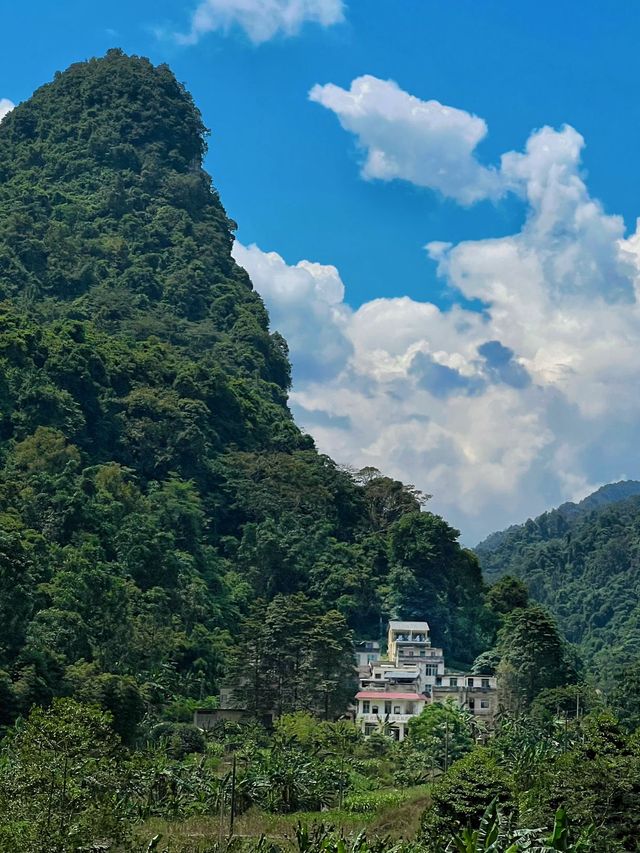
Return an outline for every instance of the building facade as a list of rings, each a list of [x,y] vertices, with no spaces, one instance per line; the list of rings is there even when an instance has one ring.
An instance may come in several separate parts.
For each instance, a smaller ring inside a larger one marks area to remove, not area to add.
[[[368,640],[355,643],[355,651],[358,670],[367,669],[371,663],[378,661],[380,657],[380,643],[376,641],[371,641]]]
[[[419,715],[428,703],[452,700],[490,726],[497,712],[497,686],[495,677],[454,671],[446,668],[442,648],[432,647],[429,626],[426,622],[393,620],[389,622],[387,637],[387,656],[382,658],[377,648],[377,657],[365,663],[358,656],[359,688],[355,698],[356,711],[355,716],[356,724],[366,736],[376,731],[383,731],[402,741],[407,734],[409,719]],[[363,641],[356,648],[369,644],[374,645],[372,641]]]

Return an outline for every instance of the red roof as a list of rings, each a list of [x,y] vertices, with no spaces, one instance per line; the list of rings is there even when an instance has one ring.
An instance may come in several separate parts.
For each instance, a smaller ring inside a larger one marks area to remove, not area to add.
[[[428,697],[412,693],[400,692],[385,692],[361,691],[356,694],[356,699],[365,700],[369,699],[378,700],[404,700],[426,702]]]

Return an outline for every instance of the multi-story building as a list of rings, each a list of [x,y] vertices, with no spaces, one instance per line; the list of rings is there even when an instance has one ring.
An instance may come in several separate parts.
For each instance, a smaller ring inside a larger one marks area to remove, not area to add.
[[[497,710],[497,687],[495,676],[482,676],[446,669],[442,648],[431,647],[429,623],[417,621],[394,621],[389,622],[387,640],[387,657],[383,659],[379,655],[365,665],[359,660],[359,690],[356,696],[356,723],[366,735],[378,730],[387,731],[401,741],[405,737],[409,720],[421,713],[426,704],[437,701],[454,700],[480,720],[491,723]]]
[[[497,694],[497,682],[495,676],[475,675],[464,673],[448,672],[444,676],[436,679],[436,683],[432,689],[432,701],[440,701],[455,700],[460,707],[464,707],[478,719],[484,721],[488,726],[492,724],[498,709]]]
[[[371,641],[367,640],[356,643],[355,648],[357,664],[359,670],[362,668],[368,668],[369,664],[373,663],[379,660],[380,656],[380,643],[376,641]]]
[[[356,723],[367,736],[376,731],[386,731],[400,740],[404,739],[408,723],[411,718],[420,714],[429,700],[426,696],[412,692],[405,692],[386,690],[381,692],[365,689],[356,693]]]

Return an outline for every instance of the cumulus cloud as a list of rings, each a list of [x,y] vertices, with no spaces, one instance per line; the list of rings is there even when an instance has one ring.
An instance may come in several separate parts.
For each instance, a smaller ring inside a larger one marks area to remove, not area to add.
[[[15,105],[13,102],[6,98],[0,98],[0,121],[12,110],[14,109]]]
[[[314,23],[326,27],[341,22],[344,18],[344,0],[202,0],[192,15],[190,30],[185,34],[177,34],[176,39],[186,45],[197,43],[205,34],[215,31],[226,33],[236,27],[244,31],[251,41],[255,44],[263,43],[279,35],[289,36],[296,35],[305,23]]]
[[[531,134],[523,151],[503,155],[497,179],[524,200],[527,216],[519,232],[504,237],[426,246],[440,276],[464,298],[448,310],[403,296],[369,301],[353,311],[344,299],[344,289],[337,270],[304,261],[289,267],[280,256],[236,245],[236,258],[249,270],[270,311],[273,322],[291,341],[294,378],[292,401],[299,422],[314,435],[321,450],[346,463],[375,466],[434,494],[433,508],[461,527],[469,544],[492,530],[523,519],[563,500],[579,498],[602,483],[640,474],[636,448],[640,409],[640,370],[637,356],[640,337],[640,230],[626,238],[622,218],[607,213],[589,193],[581,169],[582,137],[570,126],[556,130],[546,127]],[[419,164],[413,147],[403,159],[397,148],[397,174],[411,175]],[[463,170],[470,169],[470,147],[462,149]],[[470,299],[484,303],[481,313],[464,307]],[[403,113],[396,124],[399,136],[407,129]],[[352,93],[341,112],[352,108]]]
[[[236,240],[233,251],[234,260],[248,271],[254,285],[266,302],[270,312],[271,325],[285,336],[295,368],[297,381],[303,382],[330,378],[340,371],[352,353],[352,345],[345,330],[351,310],[344,304],[344,287],[336,267],[303,261],[291,267],[275,252],[264,253],[255,245],[246,247]]]
[[[365,75],[353,80],[349,91],[333,84],[313,86],[309,98],[335,113],[344,129],[354,134],[366,155],[361,171],[364,178],[385,180],[404,179],[417,185],[433,189],[466,205],[488,198],[496,199],[506,192],[503,177],[497,169],[481,165],[474,151],[487,134],[487,126],[484,120],[463,110],[444,105],[435,100],[424,101],[403,91],[395,82]]]

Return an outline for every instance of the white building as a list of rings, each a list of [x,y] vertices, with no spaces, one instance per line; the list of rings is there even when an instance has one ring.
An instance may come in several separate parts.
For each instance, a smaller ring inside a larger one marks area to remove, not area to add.
[[[452,699],[479,718],[491,723],[497,709],[497,687],[495,676],[480,676],[446,669],[442,648],[431,647],[429,624],[425,622],[392,620],[389,624],[387,639],[387,659],[380,659],[379,655],[365,665],[359,663],[360,688],[356,696],[356,725],[367,735],[375,731],[385,731],[401,741],[405,737],[409,720],[421,713],[427,703]]]
[[[376,731],[384,731],[394,736],[399,740],[404,740],[408,723],[411,718],[420,714],[429,700],[426,696],[410,692],[361,690],[356,695],[356,704],[357,710],[356,721],[365,735],[369,735]]]
[[[370,664],[379,660],[380,656],[380,642],[366,640],[356,643],[355,648],[356,658],[358,669],[367,668]]]

